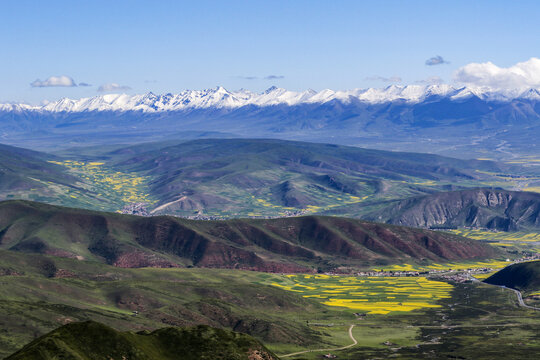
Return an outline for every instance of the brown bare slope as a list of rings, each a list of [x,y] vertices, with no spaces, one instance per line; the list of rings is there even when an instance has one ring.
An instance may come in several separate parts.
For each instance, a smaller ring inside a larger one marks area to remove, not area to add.
[[[445,233],[368,222],[355,219],[311,216],[263,220],[241,219],[222,221],[198,221],[163,216],[155,217],[141,217],[66,208],[25,201],[0,202],[0,248],[10,250],[98,260],[122,267],[138,267],[155,266],[159,267],[188,266],[243,269],[278,272],[297,272],[308,271],[318,268],[332,268],[344,265],[351,266],[363,266],[371,264],[416,260],[445,261],[494,257],[499,251],[482,243]]]

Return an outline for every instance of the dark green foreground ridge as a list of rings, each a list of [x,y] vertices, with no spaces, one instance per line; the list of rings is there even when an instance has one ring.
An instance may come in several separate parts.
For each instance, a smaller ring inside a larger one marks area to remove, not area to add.
[[[504,286],[526,292],[530,292],[540,290],[540,261],[532,261],[511,265],[501,270],[485,280],[486,283]]]
[[[196,327],[188,328],[164,328],[151,332],[145,331],[136,333],[130,332],[120,332],[100,323],[88,321],[65,325],[35,340],[13,355],[9,356],[6,360],[21,360],[25,359],[40,360],[56,359],[69,360],[146,360],[169,359],[200,360],[204,359],[213,360],[273,360],[278,358],[257,341],[248,335],[201,325]]]

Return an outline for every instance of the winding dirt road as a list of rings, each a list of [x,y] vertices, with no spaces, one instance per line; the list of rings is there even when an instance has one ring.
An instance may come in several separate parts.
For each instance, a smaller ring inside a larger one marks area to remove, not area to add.
[[[313,352],[327,352],[343,350],[350,348],[358,344],[358,342],[354,337],[352,333],[352,331],[355,326],[353,323],[349,328],[348,333],[350,338],[353,342],[352,344],[345,346],[337,348],[317,349],[306,350],[279,356],[281,358],[289,357],[306,353]]]

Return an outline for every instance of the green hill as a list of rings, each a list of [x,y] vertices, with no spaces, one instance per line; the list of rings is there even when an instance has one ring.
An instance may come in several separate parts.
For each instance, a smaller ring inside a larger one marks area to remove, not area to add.
[[[280,275],[236,270],[191,268],[187,269],[170,269],[148,268],[129,269],[116,267],[93,261],[83,261],[46,255],[0,250],[0,327],[5,330],[0,333],[0,358],[9,355],[36,338],[68,322],[94,320],[117,329],[135,331],[172,326],[188,327],[202,324],[249,334],[268,345],[293,344],[300,346],[327,343],[332,344],[333,339],[323,337],[321,333],[308,327],[304,319],[311,319],[317,313],[320,319],[340,316],[340,312],[325,307],[315,300],[304,298],[299,294],[268,285],[281,279]]]
[[[501,172],[505,166],[491,161],[461,160],[426,154],[392,152],[326,144],[260,139],[205,139],[184,142],[174,145],[165,142],[161,148],[158,144],[122,148],[102,155],[122,171],[135,173],[150,177],[149,192],[159,201],[151,207],[155,213],[192,215],[200,211],[210,215],[264,214],[275,215],[287,211],[311,208],[312,213],[358,203],[367,200],[399,198],[452,188],[453,184],[461,183],[466,186],[490,178],[477,170],[488,172]]]
[[[175,359],[196,360],[206,359],[219,360],[273,360],[278,358],[256,340],[247,335],[201,325],[193,328],[165,328],[150,332],[120,332],[102,324],[91,321],[67,324],[35,340],[16,353],[6,358],[6,360],[51,360],[55,359],[76,360],[128,359],[133,360]]]
[[[393,152],[327,144],[261,139],[203,139],[188,141],[169,141],[126,146],[111,146],[99,148],[81,148],[62,152],[55,156],[4,146],[0,159],[0,177],[3,169],[8,169],[0,186],[0,198],[27,199],[66,206],[108,211],[119,211],[129,204],[142,203],[153,214],[166,214],[209,218],[218,217],[273,217],[295,214],[328,214],[357,217],[386,206],[389,201],[451,190],[483,186],[504,186],[512,179],[504,174],[525,175],[535,170],[491,161],[462,160],[427,154]]]
[[[533,261],[529,262],[519,263],[507,267],[499,271],[485,280],[483,280],[487,283],[495,285],[500,285],[519,290],[527,293],[529,292],[540,291],[540,261]]]
[[[341,266],[363,267],[375,264],[385,264],[407,261],[420,262],[491,258],[500,254],[499,250],[480,242],[467,239],[453,234],[374,223],[349,218],[308,216],[273,219],[240,219],[221,221],[190,220],[164,216],[144,217],[66,208],[39,203],[22,201],[0,202],[0,249],[100,261],[120,267],[162,267],[191,266],[217,268],[229,268],[276,272],[304,272],[319,268],[332,269]]]

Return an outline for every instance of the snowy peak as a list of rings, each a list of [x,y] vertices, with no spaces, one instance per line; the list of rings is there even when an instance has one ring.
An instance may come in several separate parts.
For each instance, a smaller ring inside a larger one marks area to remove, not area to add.
[[[246,90],[241,90],[232,92],[220,86],[212,89],[200,90],[188,90],[175,94],[157,95],[151,92],[142,95],[110,94],[76,100],[65,98],[40,106],[31,106],[24,104],[0,104],[0,111],[7,112],[35,111],[52,112],[118,111],[164,112],[169,111],[178,111],[190,109],[225,108],[237,108],[250,105],[262,107],[280,105],[292,106],[302,104],[323,104],[333,101],[337,101],[348,104],[354,101],[371,104],[399,101],[409,103],[417,103],[436,97],[446,97],[453,101],[461,101],[474,97],[488,101],[510,101],[514,99],[524,99],[536,101],[540,101],[540,89],[496,91],[487,88],[455,87],[445,84],[438,85],[413,85],[403,86],[393,85],[383,88],[356,89],[341,91],[327,89],[320,91],[309,90],[301,92],[290,91],[282,88],[272,87],[261,93],[256,93]]]
[[[538,89],[529,89],[521,94],[519,97],[523,99],[534,100],[540,100],[540,90]]]

